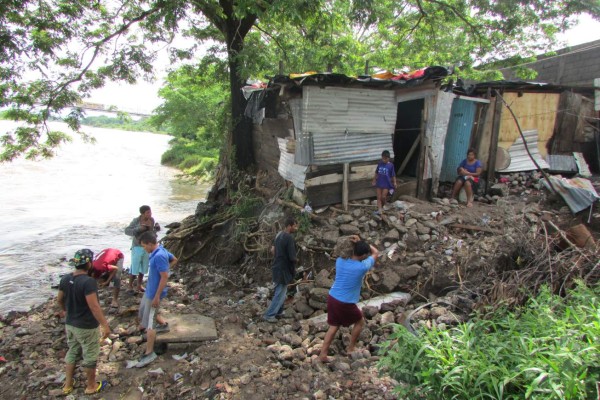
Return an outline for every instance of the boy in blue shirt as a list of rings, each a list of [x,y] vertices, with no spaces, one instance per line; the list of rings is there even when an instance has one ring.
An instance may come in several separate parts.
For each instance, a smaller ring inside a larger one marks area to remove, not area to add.
[[[139,368],[146,366],[156,359],[157,355],[154,351],[154,345],[157,331],[155,323],[157,316],[160,302],[167,294],[167,284],[170,268],[177,264],[177,259],[168,251],[158,244],[156,233],[149,231],[145,231],[139,238],[140,244],[149,255],[149,270],[146,290],[140,304],[139,314],[140,324],[147,332],[146,350],[135,366]]]
[[[329,325],[318,359],[323,362],[329,362],[327,355],[330,346],[340,326],[353,326],[349,345],[347,349],[348,354],[353,352],[358,337],[365,323],[361,311],[356,304],[360,299],[360,292],[363,278],[367,272],[374,267],[379,253],[377,249],[363,240],[356,234],[349,238],[354,244],[352,257],[346,259],[339,257],[336,261],[336,277],[328,295],[327,306],[327,321]]]

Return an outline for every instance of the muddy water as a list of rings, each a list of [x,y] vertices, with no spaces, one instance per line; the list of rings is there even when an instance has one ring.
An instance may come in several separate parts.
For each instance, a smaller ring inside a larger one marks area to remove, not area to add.
[[[194,212],[197,203],[205,198],[208,186],[186,183],[177,178],[177,170],[160,165],[160,157],[167,148],[170,136],[87,127],[83,130],[95,136],[96,144],[85,143],[76,136],[71,144],[63,145],[54,159],[35,161],[19,160],[0,166],[0,315],[12,310],[26,310],[56,294],[50,287],[58,281],[58,276],[70,270],[63,258],[70,258],[78,248],[89,248],[96,252],[107,247],[118,247],[125,255],[125,267],[130,263],[130,239],[122,231],[137,214],[140,205],[147,204],[151,206],[155,218],[162,226],[181,220]],[[10,122],[0,120],[0,133],[13,126]],[[54,129],[67,131],[66,125],[56,123]]]

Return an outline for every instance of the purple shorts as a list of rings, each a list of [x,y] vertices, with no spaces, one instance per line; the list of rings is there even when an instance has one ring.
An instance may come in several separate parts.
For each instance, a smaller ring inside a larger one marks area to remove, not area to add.
[[[363,315],[357,305],[353,303],[347,303],[341,302],[329,295],[328,294],[327,303],[327,321],[330,326],[342,326],[346,327],[356,323],[362,319]]]

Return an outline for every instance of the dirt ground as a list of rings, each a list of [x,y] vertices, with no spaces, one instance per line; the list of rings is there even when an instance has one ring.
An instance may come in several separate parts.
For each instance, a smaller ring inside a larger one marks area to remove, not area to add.
[[[442,199],[430,202],[409,198],[400,199],[402,208],[392,208],[383,219],[372,216],[374,209],[371,202],[357,202],[347,212],[334,205],[314,215],[309,229],[297,237],[301,262],[308,272],[331,279],[334,261],[330,251],[337,236],[328,241],[327,232],[366,226],[364,234],[383,251],[393,247],[394,230],[400,231],[398,254],[382,261],[384,271],[368,278],[365,297],[376,296],[390,281],[386,266],[399,273],[399,287],[413,294],[413,302],[378,311],[368,316],[366,333],[360,337],[360,352],[345,354],[349,331],[345,328],[332,346],[333,363],[323,364],[316,359],[327,325],[308,320],[324,312],[314,307],[303,316],[297,303],[302,293],[289,298],[285,316],[275,324],[263,322],[260,316],[267,306],[270,269],[270,258],[261,251],[240,251],[245,254],[236,264],[202,262],[227,258],[239,251],[239,243],[228,245],[231,238],[224,235],[172,271],[168,299],[162,305],[165,315],[198,313],[215,319],[218,340],[167,346],[155,362],[145,368],[126,369],[126,361],[138,358],[145,347],[134,322],[140,295],[122,293],[121,308],[108,314],[113,334],[102,346],[98,374],[110,384],[101,394],[83,396],[83,373],[79,369],[73,398],[131,399],[394,399],[393,388],[399,383],[377,370],[379,346],[392,331],[387,321],[400,323],[419,305],[445,295],[457,295],[459,290],[434,290],[433,278],[443,268],[449,280],[472,293],[489,281],[505,275],[492,261],[497,262],[499,253],[511,255],[519,237],[513,234],[515,220],[523,221],[527,237],[539,237],[541,230],[534,225],[546,217],[563,230],[583,222],[597,240],[600,226],[600,214],[593,211],[589,224],[587,212],[573,216],[560,199],[549,196],[542,190],[523,189],[490,203],[477,201],[472,208]],[[63,379],[63,362],[66,346],[62,322],[55,316],[54,303],[48,302],[27,313],[13,313],[0,319],[0,355],[7,361],[0,361],[0,398],[34,399],[58,397]],[[275,232],[277,225],[256,223],[254,234],[263,227],[267,238]],[[429,224],[433,228],[415,233],[408,226],[414,218],[416,227]],[[274,219],[283,216],[282,207],[271,204],[263,208],[275,211]],[[100,290],[101,301],[106,307],[110,302],[109,290]],[[490,297],[494,289],[491,285],[476,295]],[[219,236],[221,226],[212,225],[211,236]],[[197,247],[205,237],[197,231],[194,235]],[[305,297],[312,302],[315,289],[311,286]],[[414,276],[404,275],[411,267],[419,272]],[[246,247],[262,243],[255,240],[244,242]],[[463,267],[468,259],[471,267]],[[349,224],[338,223],[345,218]],[[455,245],[465,242],[464,248]]]

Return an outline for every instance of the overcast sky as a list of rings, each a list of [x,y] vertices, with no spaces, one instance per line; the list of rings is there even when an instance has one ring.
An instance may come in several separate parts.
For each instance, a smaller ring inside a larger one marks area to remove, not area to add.
[[[136,85],[122,85],[114,83],[109,83],[103,88],[96,91],[88,101],[100,103],[107,105],[114,105],[124,110],[150,113],[153,109],[157,107],[161,102],[157,94],[158,89],[162,86],[162,81],[166,73],[167,63],[165,62],[162,70],[157,71],[157,78],[156,82],[152,83],[141,82]],[[593,20],[589,15],[580,16],[578,25],[573,28],[566,33],[559,36],[559,40],[566,42],[566,46],[572,46],[600,39],[600,22]]]

